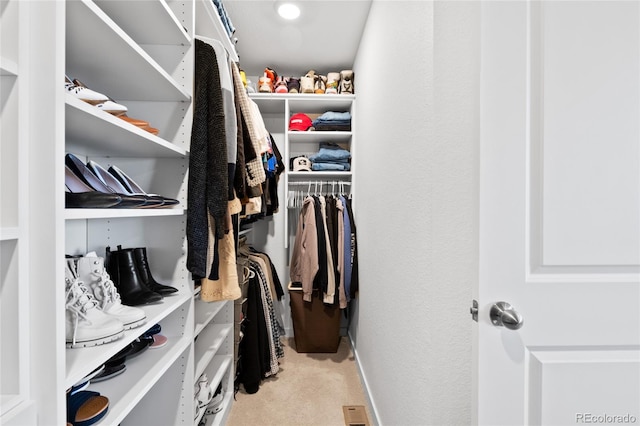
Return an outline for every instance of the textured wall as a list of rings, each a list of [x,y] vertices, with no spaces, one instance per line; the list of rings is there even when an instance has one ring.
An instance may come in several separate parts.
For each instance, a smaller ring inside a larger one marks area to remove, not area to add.
[[[378,420],[382,425],[421,425],[468,424],[471,420],[471,321],[469,313],[472,290],[477,275],[478,77],[479,8],[472,2],[374,1],[356,59],[357,128],[357,208],[360,266],[360,301],[351,330],[359,361]]]

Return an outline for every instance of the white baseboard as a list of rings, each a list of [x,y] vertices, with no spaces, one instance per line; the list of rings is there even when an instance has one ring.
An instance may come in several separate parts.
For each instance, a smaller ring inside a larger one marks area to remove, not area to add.
[[[374,417],[370,420],[372,425],[380,425],[378,412],[375,404],[372,398],[369,386],[365,375],[362,368],[357,350],[354,346],[350,333],[348,333],[349,340],[354,356],[360,378],[364,391],[366,398],[368,402],[371,414]]]

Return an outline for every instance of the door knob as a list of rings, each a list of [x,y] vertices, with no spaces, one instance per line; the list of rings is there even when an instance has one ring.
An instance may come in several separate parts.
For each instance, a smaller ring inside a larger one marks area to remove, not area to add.
[[[523,323],[523,318],[509,303],[501,301],[494,304],[490,310],[490,314],[491,322],[496,326],[503,326],[512,330],[516,330],[522,327]]]

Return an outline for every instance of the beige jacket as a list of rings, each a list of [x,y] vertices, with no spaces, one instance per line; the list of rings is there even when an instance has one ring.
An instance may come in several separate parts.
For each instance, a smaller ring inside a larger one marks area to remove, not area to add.
[[[298,220],[296,235],[290,265],[290,276],[292,282],[301,282],[303,291],[303,300],[308,301],[312,301],[313,281],[318,270],[318,246],[314,205],[314,201],[312,197],[307,197],[304,201]]]

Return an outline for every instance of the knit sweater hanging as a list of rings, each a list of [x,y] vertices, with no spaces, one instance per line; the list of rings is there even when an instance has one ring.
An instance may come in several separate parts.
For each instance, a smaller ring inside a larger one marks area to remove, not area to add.
[[[228,183],[227,152],[223,101],[219,70],[214,49],[203,41],[195,39],[195,71],[193,104],[194,108],[189,163],[187,226],[187,236],[188,244],[187,267],[195,279],[204,278],[206,273],[208,238],[208,213],[214,218],[216,224],[220,224],[215,234],[220,239],[224,234],[222,226],[226,212],[228,199]]]

